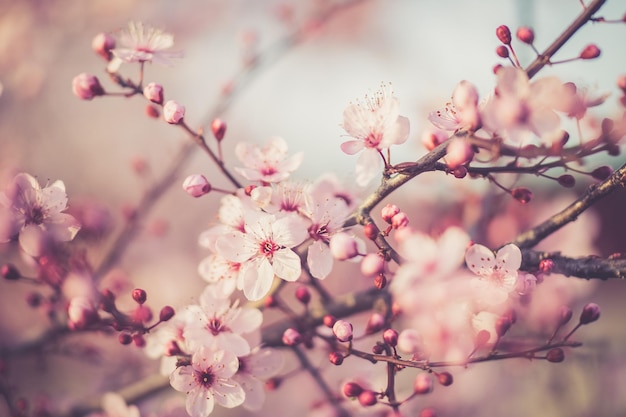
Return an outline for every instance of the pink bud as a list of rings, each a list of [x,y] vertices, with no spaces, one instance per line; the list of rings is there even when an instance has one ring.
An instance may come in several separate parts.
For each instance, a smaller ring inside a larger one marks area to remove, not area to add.
[[[569,174],[565,174],[560,176],[559,176],[557,180],[560,185],[566,188],[571,188],[575,186],[576,182],[575,178],[571,175]]]
[[[521,41],[525,43],[531,45],[534,41],[534,32],[531,28],[524,26],[517,28],[516,34],[517,38]]]
[[[502,25],[496,28],[496,35],[501,42],[506,45],[510,44],[512,39],[510,30],[506,25]]]
[[[430,393],[433,389],[434,384],[430,375],[424,372],[417,375],[414,381],[414,392],[418,394],[426,394]]]
[[[78,330],[83,329],[94,323],[98,320],[98,315],[96,309],[91,300],[87,297],[81,296],[71,298],[68,308],[68,318],[69,320],[68,325],[73,330]]]
[[[344,356],[339,352],[330,352],[329,355],[329,361],[333,364],[338,366],[342,364],[344,359]]]
[[[439,383],[443,386],[448,386],[452,384],[453,383],[453,379],[452,375],[448,372],[443,372],[436,375]]]
[[[353,382],[349,382],[345,384],[344,385],[342,391],[346,397],[355,397],[359,395],[363,392],[363,388],[357,383]]]
[[[358,255],[357,243],[353,236],[344,232],[334,233],[330,240],[329,245],[330,250],[333,257],[338,260],[345,260],[353,258]]]
[[[301,303],[305,304],[305,305],[309,303],[311,298],[311,295],[307,287],[303,286],[301,286],[297,288],[295,292],[295,296]]]
[[[409,219],[406,213],[402,212],[399,213],[393,216],[391,224],[394,230],[395,229],[399,229],[407,227],[409,224]]]
[[[559,348],[553,348],[548,351],[546,355],[546,359],[550,362],[555,363],[559,363],[563,361],[564,359],[564,353],[563,349]]]
[[[509,50],[506,46],[502,45],[501,45],[497,47],[496,50],[497,55],[503,58],[508,58],[509,56]]]
[[[184,181],[182,185],[185,192],[196,198],[203,196],[211,191],[211,185],[208,181],[203,175],[199,174],[194,174],[187,177]]]
[[[394,216],[400,212],[400,211],[399,207],[393,204],[388,204],[381,209],[381,214],[384,221],[390,224],[393,217]]]
[[[145,347],[146,343],[146,341],[142,334],[134,334],[132,337],[133,342],[137,347],[141,348]]]
[[[514,188],[511,192],[512,197],[516,199],[518,201],[523,204],[526,204],[531,201],[532,197],[532,192],[527,188],[523,187]]]
[[[378,236],[380,233],[380,231],[377,226],[373,223],[369,223],[365,225],[364,224],[363,229],[364,234],[368,239],[372,240],[375,240]]]
[[[367,277],[373,277],[384,272],[385,264],[385,260],[380,254],[376,253],[369,253],[362,258],[361,263],[361,272]]]
[[[479,98],[478,92],[473,84],[463,79],[456,87],[453,93],[452,98],[452,102],[456,108],[462,110],[475,107],[477,105]]]
[[[560,309],[558,319],[558,326],[562,326],[569,322],[573,314],[572,310],[570,307],[566,306],[562,306]]]
[[[161,310],[159,316],[159,321],[164,322],[168,321],[173,317],[175,313],[174,309],[170,306],[164,306]]]
[[[145,98],[154,103],[159,104],[163,104],[164,96],[163,87],[159,84],[152,82],[144,87],[143,93]]]
[[[398,341],[398,333],[396,330],[392,329],[388,329],[383,332],[383,339],[389,346],[394,347],[397,345]]]
[[[598,320],[600,316],[600,308],[597,304],[593,303],[589,303],[584,306],[579,320],[581,324],[588,324],[594,322]]]
[[[369,318],[365,330],[366,334],[370,334],[375,333],[383,329],[386,323],[384,316],[379,313],[373,313]]]
[[[153,316],[152,310],[148,307],[144,305],[140,305],[132,311],[131,317],[134,322],[139,323],[146,323],[152,320]]]
[[[73,78],[72,85],[72,90],[74,94],[79,98],[85,100],[90,100],[97,96],[105,95],[105,92],[98,79],[98,78],[93,75],[85,73],[82,73]]]
[[[139,304],[144,304],[147,298],[147,295],[145,290],[137,288],[132,291],[132,296],[133,300]]]
[[[328,314],[323,317],[323,323],[326,327],[331,328],[333,327],[337,320],[333,315]]]
[[[218,118],[217,118],[212,121],[211,125],[211,129],[216,140],[219,141],[223,140],[226,130],[227,126],[225,122]]]
[[[592,177],[596,179],[601,181],[606,179],[613,173],[613,169],[609,166],[602,166],[595,169],[591,172]]]
[[[184,117],[185,113],[185,107],[177,102],[173,100],[168,100],[170,101],[166,102],[163,108],[163,116],[165,121],[170,124],[177,124],[181,122]]]
[[[365,390],[359,394],[358,399],[359,403],[364,406],[372,406],[376,404],[377,402],[377,397],[375,392],[369,390]]]
[[[100,33],[94,37],[92,41],[92,50],[102,57],[107,61],[110,61],[112,57],[111,50],[115,48],[116,43],[114,37],[109,34],[105,33]]]
[[[287,346],[294,346],[302,342],[302,336],[296,329],[292,328],[289,328],[284,331],[282,338],[282,342]]]
[[[454,138],[449,144],[447,148],[446,162],[449,168],[453,170],[458,167],[467,163],[471,161],[474,155],[473,147],[466,141],[462,139]]]
[[[352,340],[353,336],[353,328],[352,324],[346,321],[342,320],[337,320],[333,326],[333,332],[336,338],[341,342],[348,342]]]
[[[594,44],[591,44],[586,46],[580,54],[580,58],[585,60],[592,59],[599,57],[601,53],[600,49]]]
[[[119,342],[123,345],[127,345],[131,343],[132,341],[132,337],[130,334],[126,333],[120,333],[118,337]]]

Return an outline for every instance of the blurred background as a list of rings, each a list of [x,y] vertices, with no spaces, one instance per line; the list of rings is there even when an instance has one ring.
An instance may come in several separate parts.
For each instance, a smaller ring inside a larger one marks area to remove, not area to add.
[[[577,0],[532,1],[524,0],[368,0],[339,11],[322,24],[312,18],[332,4],[330,0],[275,1],[271,0],[90,0],[0,0],[0,184],[4,185],[16,172],[27,171],[42,181],[64,180],[73,210],[88,206],[110,220],[113,232],[119,229],[124,217],[150,185],[160,177],[187,138],[175,127],[145,116],[146,102],[139,98],[102,97],[89,102],[78,100],[71,92],[71,79],[81,71],[98,75],[106,91],[120,91],[104,75],[105,62],[91,51],[91,40],[98,32],[113,32],[126,27],[129,20],[139,20],[175,34],[175,48],[186,55],[171,67],[146,65],[144,80],[162,83],[166,98],[180,101],[188,108],[185,119],[192,128],[208,128],[210,116],[241,70],[260,56],[264,63],[221,116],[228,124],[223,154],[235,166],[233,145],[242,140],[261,144],[274,135],[286,138],[291,152],[305,152],[305,161],[294,177],[311,180],[330,171],[363,196],[368,190],[356,189],[352,178],[355,160],[338,149],[345,135],[340,126],[344,106],[376,90],[381,82],[392,82],[402,113],[411,120],[411,138],[392,155],[394,162],[414,160],[425,152],[419,140],[429,112],[443,106],[460,80],[470,80],[485,97],[494,86],[493,65],[507,62],[497,57],[495,27],[506,23],[512,30],[524,24],[535,29],[535,47],[543,51],[583,9]],[[539,362],[491,363],[455,371],[456,384],[435,392],[408,410],[435,404],[443,415],[518,416],[622,416],[626,411],[626,334],[622,322],[626,284],[620,281],[588,284],[572,277],[572,302],[579,307],[591,300],[602,306],[601,322],[580,331],[585,345],[560,365]],[[217,195],[194,200],[183,192],[177,181],[144,220],[145,228],[106,279],[107,284],[145,288],[154,307],[169,304],[176,307],[191,303],[204,285],[195,268],[206,254],[197,244],[197,235],[216,220]],[[96,335],[87,342],[101,351],[102,364],[70,358],[24,360],[18,381],[21,392],[31,398],[48,398],[53,407],[69,407],[74,399],[116,389],[135,378],[155,371],[159,365],[147,361],[138,349],[121,348]],[[552,75],[611,94],[605,105],[592,111],[596,117],[616,117],[620,111],[616,78],[626,72],[625,25],[587,23],[555,57],[557,61],[577,56],[586,44],[595,43],[602,49],[601,59],[546,67],[538,76]],[[615,195],[603,202],[595,213],[585,214],[549,248],[572,256],[626,252],[625,196]],[[440,176],[426,175],[408,186],[400,201],[420,204],[418,224],[428,230],[441,206],[471,207],[469,197],[483,194],[488,186],[482,181],[464,181],[461,187]],[[28,289],[2,282],[0,286],[0,339],[25,341],[46,327],[44,318],[23,306]],[[519,224],[531,226],[570,202],[590,183],[583,179],[574,191],[557,198],[553,182],[531,183],[543,202],[501,213],[526,219]],[[317,399],[302,391],[299,375],[269,395],[267,407],[257,415],[285,416],[309,413]],[[202,173],[216,186],[229,187],[205,155],[197,151],[180,174]],[[309,26],[305,40],[265,61],[264,55],[296,27]],[[89,259],[97,264],[110,245],[113,233],[90,242]],[[625,13],[623,1],[609,0],[598,15],[619,20]],[[530,48],[513,43],[524,66],[535,57]],[[337,381],[350,377],[350,369],[341,367],[327,371]],[[136,80],[138,68],[125,64],[120,72]],[[254,415],[245,411],[216,409],[215,415]],[[617,167],[623,163],[623,157],[592,162]],[[13,255],[0,248],[0,260]],[[331,367],[320,357],[321,367]]]

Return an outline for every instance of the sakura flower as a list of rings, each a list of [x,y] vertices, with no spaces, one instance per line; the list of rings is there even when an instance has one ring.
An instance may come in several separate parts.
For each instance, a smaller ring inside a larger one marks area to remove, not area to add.
[[[508,297],[509,293],[516,288],[518,276],[518,270],[521,265],[522,256],[519,248],[513,244],[509,244],[499,249],[496,255],[489,249],[483,245],[475,244],[466,249],[465,260],[469,269],[481,277],[473,280],[473,284],[479,291],[483,293],[483,300],[490,305],[497,305],[503,303]]]
[[[300,166],[303,160],[303,153],[301,152],[288,157],[288,147],[286,141],[278,136],[271,139],[261,149],[257,145],[240,142],[236,145],[235,152],[239,160],[243,163],[244,167],[235,167],[236,171],[250,181],[260,181],[266,183],[273,183],[280,182],[288,178],[290,174]]]
[[[189,320],[184,330],[183,335],[189,346],[193,349],[199,346],[210,346],[220,349],[225,349],[238,355],[247,355],[250,351],[250,347],[247,341],[242,335],[254,331],[259,328],[263,320],[262,313],[257,309],[245,307],[238,307],[237,301],[231,305],[230,300],[215,297],[208,286],[199,297],[200,305],[193,305],[188,308],[193,318]]]
[[[80,229],[78,221],[72,216],[62,212],[66,209],[67,199],[64,182],[58,180],[42,189],[35,177],[25,173],[19,173],[13,180],[4,193],[0,193],[0,241],[8,241],[18,234],[20,245],[25,252],[32,256],[38,256],[41,250],[40,246],[42,239],[50,238],[55,241],[71,241]]]
[[[245,392],[245,400],[242,406],[247,409],[252,411],[256,411],[260,409],[265,399],[265,389],[263,380],[271,377],[275,375],[281,370],[284,360],[283,355],[278,351],[273,349],[256,347],[247,355],[239,358],[239,368],[233,379],[242,387]]]
[[[478,94],[474,86],[467,81],[463,80],[457,85],[451,99],[453,100],[445,105],[444,109],[431,112],[428,117],[429,121],[435,126],[440,129],[448,131],[454,131],[463,128],[468,128],[474,130],[480,126],[480,118],[478,104]]]
[[[111,51],[115,56],[124,62],[130,63],[139,62],[156,62],[163,65],[172,65],[171,58],[178,58],[182,56],[182,52],[167,51],[174,43],[172,35],[161,30],[151,27],[140,22],[134,22],[130,21],[128,26],[128,30],[121,32],[119,42],[120,45]]]
[[[382,162],[381,153],[392,145],[405,143],[409,134],[409,120],[405,117],[399,115],[399,102],[392,94],[388,86],[384,86],[371,97],[366,96],[364,101],[351,104],[344,110],[342,127],[354,140],[347,141],[341,144],[341,149],[347,154],[352,155],[362,151],[356,166],[356,182],[361,186],[367,185],[376,175],[382,171]]]
[[[228,260],[217,254],[213,253],[202,260],[198,266],[198,271],[202,278],[211,285],[210,288],[216,298],[228,298],[234,291],[237,288],[239,277],[240,264]]]
[[[227,408],[233,408],[242,404],[245,399],[245,392],[239,384],[232,379],[239,367],[239,361],[234,353],[223,350],[215,350],[206,347],[202,347],[193,354],[190,365],[178,367],[170,376],[170,384],[175,390],[186,393],[186,409],[191,417],[207,417],[213,411],[215,403]]]
[[[244,295],[250,300],[258,300],[265,296],[270,290],[274,275],[287,281],[296,281],[299,277],[301,272],[300,257],[291,249],[307,238],[307,229],[302,219],[295,215],[289,215],[280,217],[260,212],[248,214],[245,223],[245,233],[238,231],[233,231],[219,238],[216,243],[217,252],[230,261],[241,263],[241,279]]]

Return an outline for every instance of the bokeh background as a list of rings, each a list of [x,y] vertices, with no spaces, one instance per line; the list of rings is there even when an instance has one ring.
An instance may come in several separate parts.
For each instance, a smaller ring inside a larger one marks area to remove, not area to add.
[[[495,55],[497,25],[534,27],[537,47],[541,51],[582,11],[579,1],[368,0],[338,12],[321,25],[310,18],[333,3],[329,0],[276,1],[270,0],[106,0],[80,1],[0,0],[0,184],[5,184],[16,172],[27,171],[43,181],[64,180],[73,208],[96,204],[109,214],[114,233],[123,222],[124,214],[162,173],[187,138],[177,128],[145,116],[145,100],[110,97],[84,102],[71,95],[71,79],[80,72],[98,74],[106,90],[117,91],[104,74],[105,63],[90,50],[92,36],[124,28],[129,20],[140,20],[175,34],[176,47],[186,55],[172,67],[146,66],[145,80],[164,84],[166,99],[176,99],[187,107],[186,121],[193,127],[208,127],[207,119],[237,75],[258,53],[264,64],[221,116],[229,124],[223,150],[228,161],[234,161],[233,146],[239,141],[262,143],[272,136],[284,136],[293,152],[303,151],[306,159],[295,177],[309,180],[330,171],[351,186],[355,159],[340,152],[342,111],[348,103],[376,90],[381,82],[392,82],[403,114],[411,119],[411,137],[394,155],[394,161],[413,160],[424,153],[420,140],[428,112],[443,105],[461,79],[472,81],[485,96],[493,86],[492,66],[503,61]],[[414,406],[438,405],[444,415],[493,416],[620,416],[626,414],[626,334],[622,322],[626,284],[619,281],[586,284],[572,278],[575,307],[592,300],[602,305],[602,320],[580,332],[586,344],[560,365],[521,361],[487,364],[456,371],[457,384],[439,390]],[[197,245],[197,235],[214,221],[218,198],[190,199],[176,183],[144,219],[145,227],[107,279],[109,284],[126,281],[146,289],[154,306],[170,304],[176,307],[191,303],[204,285],[195,269],[205,253]],[[30,398],[48,397],[53,407],[69,407],[76,398],[89,398],[104,390],[113,390],[158,369],[136,349],[122,348],[95,334],[86,343],[98,350],[100,361],[60,355],[53,360],[31,356],[19,362],[18,388]],[[577,56],[585,45],[596,42],[602,50],[601,59],[546,67],[539,76],[552,75],[612,94],[596,116],[615,116],[620,110],[615,80],[626,71],[623,43],[626,33],[624,24],[587,24],[554,58],[558,60]],[[625,196],[615,194],[594,213],[585,214],[550,248],[571,255],[626,253]],[[486,183],[465,181],[462,187],[452,186],[441,177],[429,176],[408,186],[400,201],[420,204],[420,225],[427,229],[443,205],[464,206],[461,199],[484,192]],[[24,307],[25,288],[1,282],[0,287],[0,338],[17,342],[33,337],[46,325],[43,316]],[[286,416],[309,413],[320,396],[302,388],[307,378],[296,375],[268,397],[267,407],[257,415]],[[556,198],[554,183],[532,183],[543,204],[529,205],[526,212],[510,211],[534,224],[576,197],[571,193]],[[181,174],[204,173],[216,187],[227,185],[205,155],[197,151]],[[310,27],[304,40],[266,61],[268,51],[302,24]],[[108,248],[113,234],[91,242],[89,257],[96,264]],[[618,20],[625,14],[622,1],[609,0],[598,15]],[[350,378],[353,367],[327,369],[334,381]],[[515,44],[522,63],[529,63],[533,57],[531,49]],[[163,396],[143,404],[146,416],[152,407],[163,407]],[[241,410],[216,410],[215,415],[253,415]],[[135,78],[137,69],[125,64],[122,73]],[[593,163],[623,164],[623,156]],[[321,356],[316,361],[325,369],[330,367]],[[0,249],[0,260],[13,254]],[[449,193],[463,187],[468,192]],[[589,183],[581,182],[579,192]]]

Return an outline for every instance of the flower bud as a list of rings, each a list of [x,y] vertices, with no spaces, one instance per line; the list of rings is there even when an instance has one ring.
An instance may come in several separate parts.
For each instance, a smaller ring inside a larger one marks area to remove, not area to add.
[[[362,273],[367,277],[371,277],[375,276],[384,272],[385,264],[385,260],[380,254],[376,253],[369,253],[362,258],[360,268]]]
[[[294,346],[302,342],[302,336],[296,329],[292,328],[289,328],[284,331],[282,338],[282,342],[287,346]]]
[[[560,176],[559,176],[557,180],[560,185],[566,188],[571,188],[575,186],[576,182],[575,178],[571,175],[569,174],[565,174]]]
[[[200,174],[192,174],[187,177],[183,182],[182,186],[183,190],[193,197],[197,198],[202,196],[210,192],[212,188],[206,177]]]
[[[8,263],[3,265],[0,269],[0,273],[2,277],[8,280],[17,280],[21,277],[21,273],[19,271],[13,264]]]
[[[571,308],[567,306],[562,306],[560,309],[558,319],[558,325],[561,326],[567,324],[572,317],[573,313]]]
[[[592,59],[599,57],[601,53],[600,49],[594,44],[591,44],[586,46],[580,54],[580,58],[585,60]]]
[[[165,121],[170,124],[176,124],[180,123],[183,119],[185,114],[185,107],[177,102],[173,100],[168,100],[170,101],[166,102],[163,108],[163,116]]]
[[[358,399],[359,403],[364,406],[372,406],[376,404],[377,402],[377,398],[376,393],[370,390],[365,390],[359,394]]]
[[[350,259],[358,255],[357,243],[353,236],[347,233],[343,232],[333,234],[331,238],[329,244],[330,251],[333,257],[338,260],[345,260]]]
[[[374,279],[374,286],[379,290],[381,290],[386,287],[387,283],[387,279],[385,275],[386,274],[380,273]]]
[[[391,224],[394,230],[395,229],[399,229],[407,227],[409,223],[409,219],[405,212],[399,212],[399,213],[393,216],[392,219]]]
[[[133,300],[139,304],[144,304],[147,298],[147,295],[145,290],[137,288],[132,291],[132,296]]]
[[[352,340],[353,336],[353,328],[352,324],[346,321],[342,320],[337,320],[333,326],[333,332],[336,338],[341,342],[348,342]]]
[[[342,364],[344,359],[343,355],[339,352],[332,352],[330,353],[329,354],[329,361],[333,364],[338,366]]]
[[[364,224],[363,229],[364,234],[369,240],[374,240],[379,236],[380,232],[380,231],[377,226],[373,223],[369,223],[365,225]]]
[[[393,216],[394,216],[400,212],[400,211],[399,207],[393,204],[387,204],[386,206],[381,209],[381,215],[384,221],[390,224],[391,224]]]
[[[579,320],[580,324],[588,324],[594,322],[598,320],[600,316],[600,308],[597,304],[593,303],[589,303],[584,306]]]
[[[170,306],[164,306],[161,310],[159,316],[159,321],[164,322],[168,321],[173,317],[175,313],[174,309]]]
[[[132,340],[136,347],[142,348],[146,346],[146,341],[142,334],[135,334],[132,336]]]
[[[140,305],[132,311],[131,318],[134,322],[139,323],[146,323],[152,320],[153,316],[152,310],[148,307],[144,305]]]
[[[509,56],[509,50],[506,46],[502,45],[501,45],[497,47],[496,50],[497,55],[503,58],[508,58]]]
[[[145,114],[149,117],[154,119],[158,119],[160,117],[160,113],[159,109],[155,106],[151,104],[148,104],[145,108]]]
[[[90,100],[97,96],[105,95],[105,92],[98,79],[98,78],[93,75],[85,73],[82,73],[73,78],[72,85],[72,90],[74,94],[79,98],[85,100]]]
[[[428,373],[422,372],[417,375],[414,381],[414,386],[413,386],[415,394],[426,394],[430,393],[433,389],[434,385],[431,377]]]
[[[594,179],[601,180],[601,181],[606,179],[613,173],[613,169],[609,166],[602,166],[593,170],[591,174]]]
[[[81,330],[96,322],[99,318],[96,309],[91,301],[88,297],[80,296],[71,298],[68,308],[68,326],[73,330]]]
[[[132,341],[132,337],[130,334],[126,333],[120,333],[118,336],[118,341],[123,345],[129,345]]]
[[[564,359],[564,353],[563,349],[559,348],[553,348],[548,351],[546,355],[546,359],[550,362],[555,363],[559,363],[563,361]]]
[[[491,339],[491,335],[489,331],[482,329],[476,334],[475,341],[475,346],[477,349],[486,346],[490,339]]]
[[[501,42],[506,45],[510,45],[512,39],[510,30],[506,25],[502,25],[496,28],[496,35]]]
[[[392,347],[396,346],[398,342],[398,333],[396,330],[392,329],[388,329],[383,332],[383,339],[385,343]]]
[[[355,397],[359,395],[363,392],[363,388],[357,383],[353,382],[349,382],[345,384],[344,385],[342,389],[343,393],[346,397]]]
[[[448,386],[452,384],[453,383],[453,379],[452,375],[448,372],[443,372],[436,375],[439,383],[443,386]]]
[[[152,82],[144,86],[143,93],[144,97],[150,101],[156,104],[163,104],[164,96],[163,91],[163,87],[159,84]]]
[[[213,134],[215,138],[218,142],[222,141],[225,135],[226,130],[227,126],[225,122],[218,118],[217,118],[212,121],[211,125],[211,129]]]
[[[369,318],[366,325],[365,334],[372,334],[377,332],[383,329],[385,325],[385,320],[384,316],[379,313],[373,313]]]
[[[511,192],[512,197],[522,204],[526,204],[530,202],[532,199],[532,193],[528,188],[524,187],[520,187],[513,189]]]
[[[301,286],[297,288],[295,292],[295,296],[301,303],[305,304],[305,305],[309,303],[311,298],[311,295],[307,287],[303,286]]]
[[[95,52],[107,61],[111,61],[112,55],[111,50],[115,48],[116,44],[114,37],[107,33],[100,33],[94,37],[92,41],[92,50]]]
[[[534,41],[534,32],[531,28],[524,26],[517,28],[516,34],[517,38],[521,41],[525,43],[531,45]]]
[[[323,317],[323,323],[326,327],[331,328],[333,327],[337,320],[333,315],[328,314]]]

